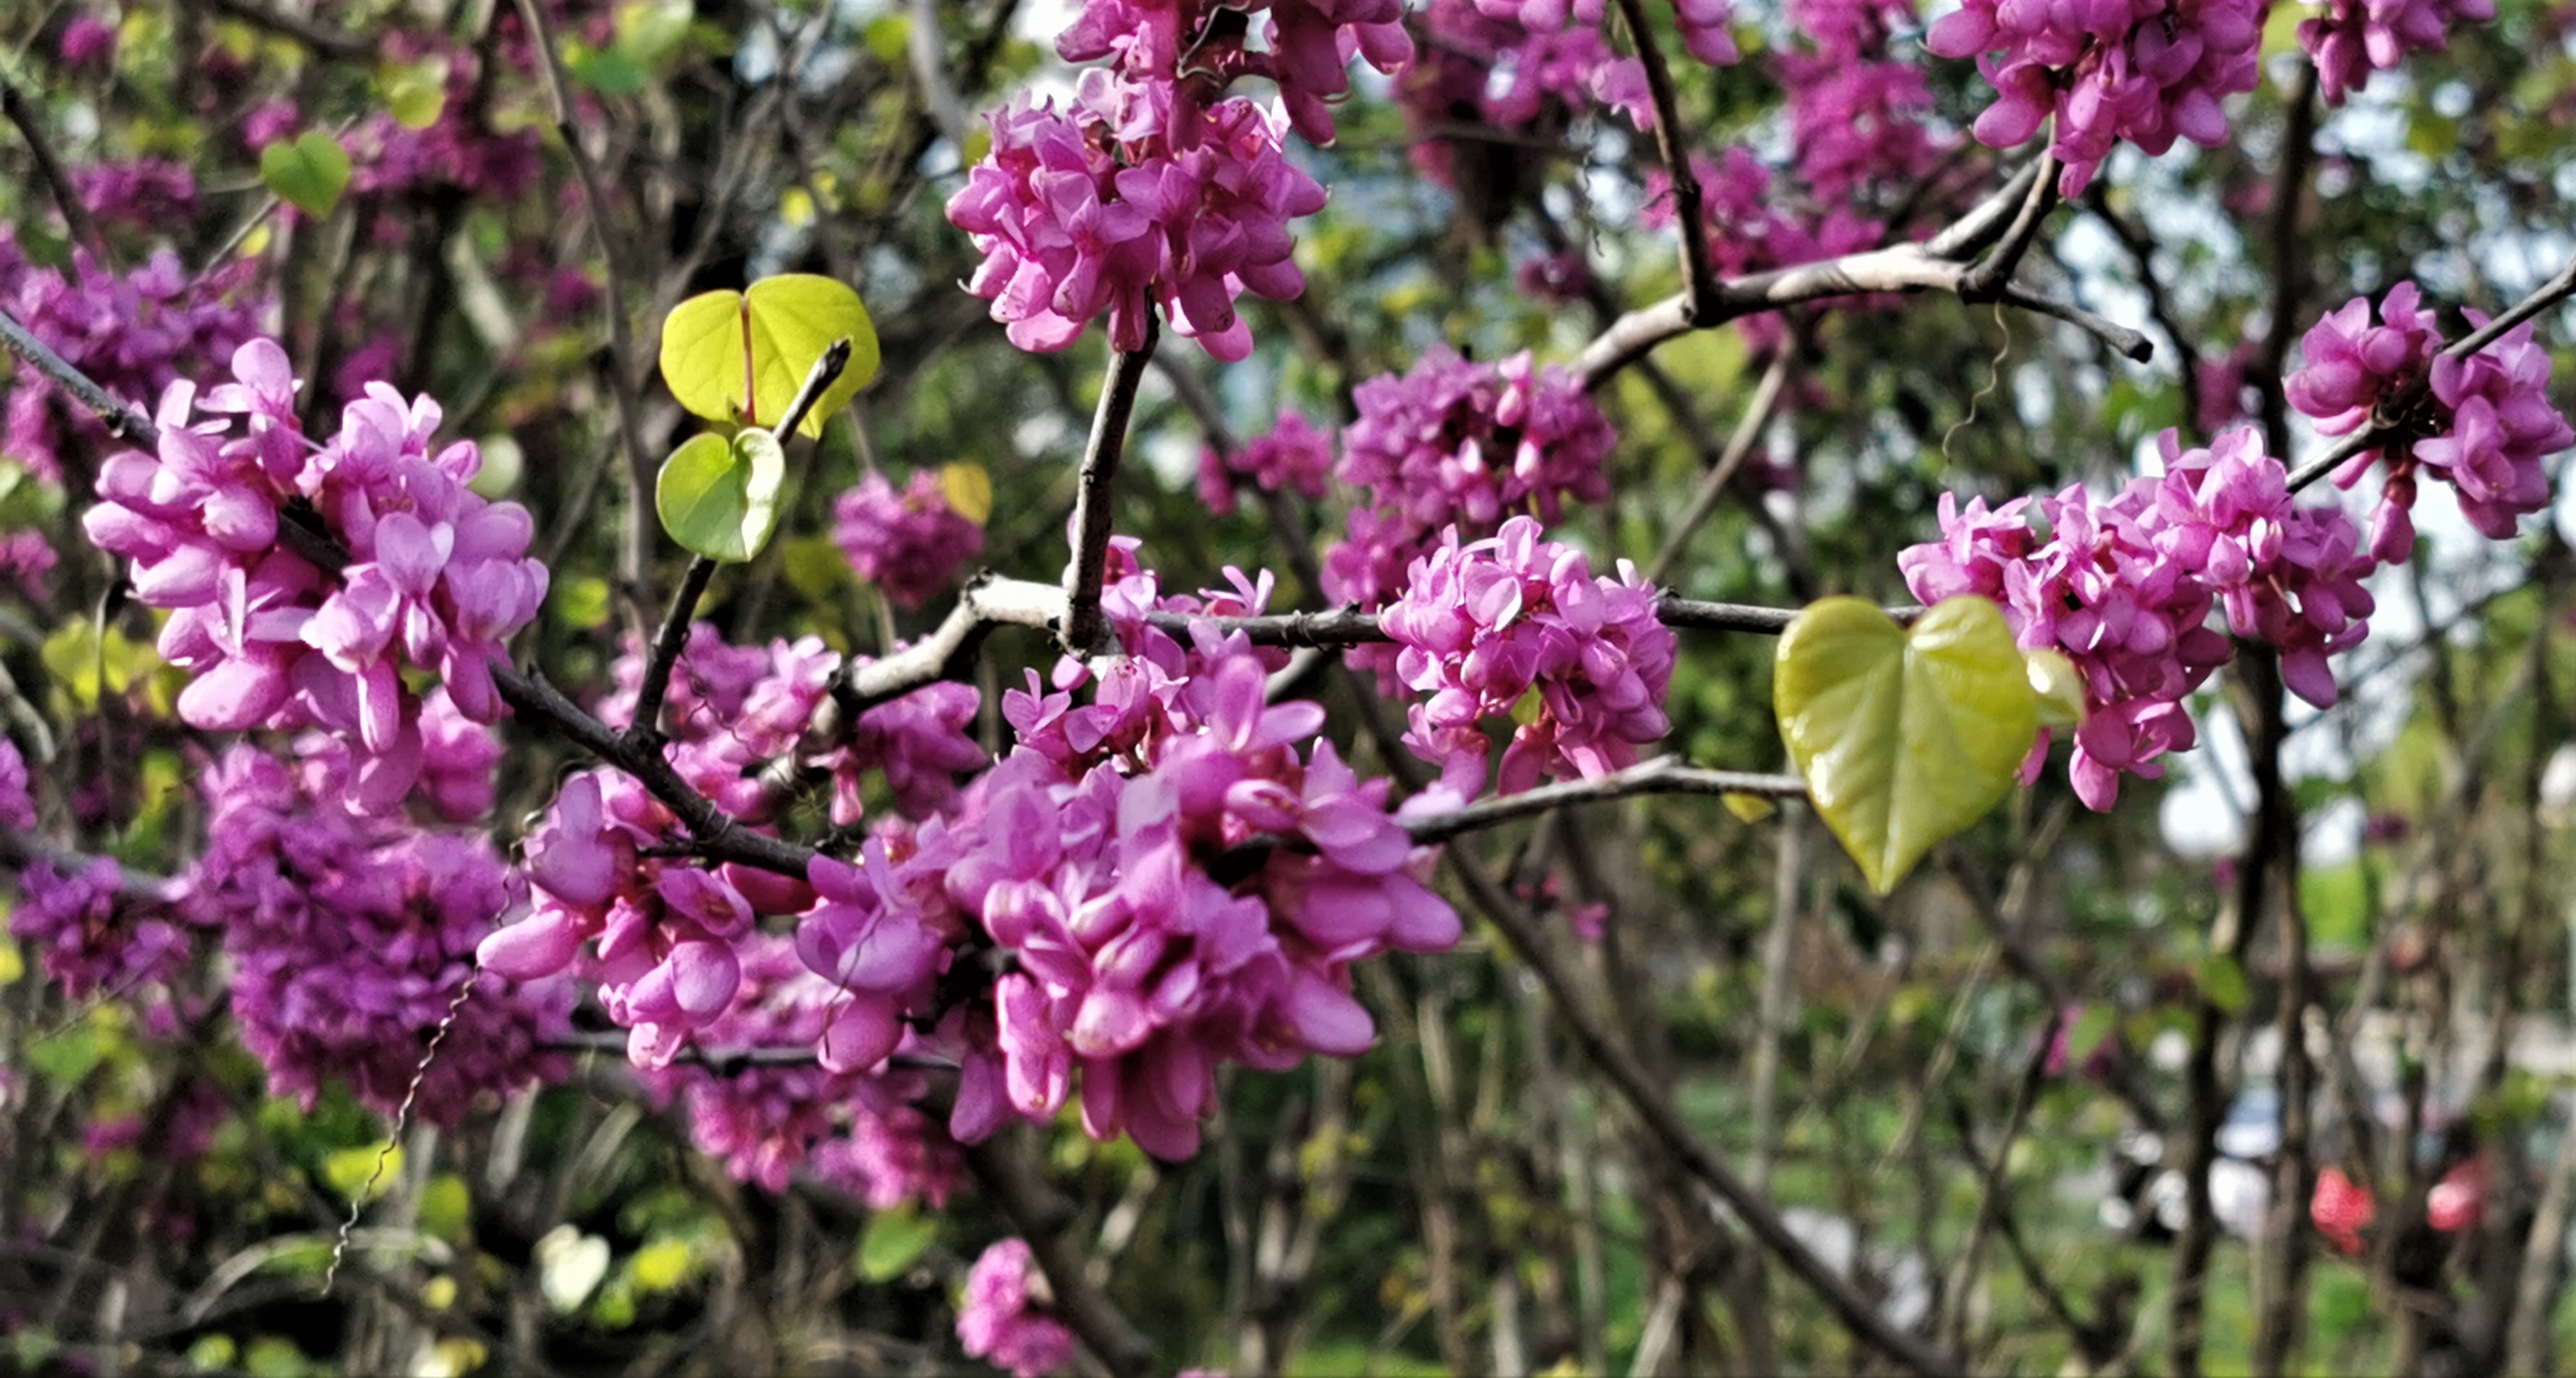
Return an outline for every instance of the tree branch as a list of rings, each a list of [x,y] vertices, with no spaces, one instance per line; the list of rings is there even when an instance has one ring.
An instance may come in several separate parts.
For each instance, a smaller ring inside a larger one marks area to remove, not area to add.
[[[158,449],[159,432],[147,413],[113,396],[45,344],[5,310],[0,310],[0,345],[24,361],[99,418],[114,438],[128,440],[144,449]]]
[[[1645,13],[1643,0],[1616,0],[1643,70],[1655,118],[1654,131],[1658,152],[1668,172],[1684,287],[1680,298],[1685,318],[1695,324],[1716,311],[1718,275],[1711,255],[1703,213],[1702,191],[1682,140],[1676,89],[1667,63]]]
[[[1596,390],[1622,369],[1669,340],[1746,315],[1821,299],[1876,292],[1944,291],[1965,296],[1977,290],[1968,282],[1975,271],[1963,258],[2006,229],[2006,218],[2030,205],[2035,183],[2023,179],[2040,172],[2043,160],[2018,175],[1940,235],[1923,243],[1905,243],[1719,281],[1706,294],[1681,293],[1619,316],[1580,352],[1573,368],[1586,388]],[[2051,315],[2085,329],[2128,358],[2142,363],[2152,356],[2152,344],[2144,335],[2075,306],[2007,284],[1985,289],[2007,304]]]
[[[1609,775],[1542,786],[1511,795],[1482,800],[1451,812],[1407,819],[1404,826],[1416,843],[1439,843],[1459,834],[1562,808],[1644,794],[1679,793],[1710,795],[1735,794],[1777,799],[1803,799],[1807,793],[1806,782],[1798,776],[1719,770],[1687,766],[1676,757],[1659,757]]]
[[[969,1170],[1029,1246],[1052,1291],[1056,1310],[1114,1378],[1140,1378],[1153,1370],[1154,1356],[1151,1344],[1090,1279],[1083,1249],[1070,1232],[1076,1208],[1041,1177],[1024,1148],[1024,1130],[1013,1124],[982,1143],[961,1146]]]
[[[107,245],[50,142],[43,125],[43,112],[35,108],[14,84],[0,76],[0,111],[18,128],[41,177],[45,180],[75,242],[86,248],[103,268],[113,270],[114,262]]]
[[[1447,854],[1453,870],[1474,902],[1539,978],[1578,1047],[1600,1069],[1652,1136],[1826,1304],[1855,1336],[1915,1374],[1939,1377],[1963,1373],[1959,1360],[1889,1322],[1873,1302],[1799,1240],[1773,1203],[1739,1179],[1690,1127],[1674,1104],[1616,1040],[1575,988],[1573,978],[1556,959],[1536,919],[1515,903],[1475,860],[1454,849]]]
[[[1067,612],[1060,630],[1062,644],[1074,655],[1089,655],[1095,647],[1103,630],[1099,607],[1112,524],[1111,499],[1137,395],[1160,332],[1154,315],[1146,314],[1145,339],[1137,350],[1114,352],[1081,466],[1073,521],[1076,542],[1065,583]]]
[[[295,39],[325,56],[346,61],[363,60],[373,55],[376,47],[371,40],[300,16],[290,15],[247,0],[206,0],[209,8],[259,29]]]

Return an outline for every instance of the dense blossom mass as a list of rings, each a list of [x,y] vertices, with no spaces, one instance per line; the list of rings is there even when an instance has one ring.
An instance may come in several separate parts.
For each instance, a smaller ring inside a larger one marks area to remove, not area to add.
[[[2221,102],[2232,94],[2254,90],[2260,79],[2259,49],[2269,0],[2101,0],[2097,3],[2012,4],[1999,0],[1970,0],[1934,24],[1924,42],[1933,53],[1946,58],[1974,58],[1998,95],[1973,124],[1977,139],[1992,148],[2010,148],[2029,140],[2054,115],[2053,153],[2062,165],[2059,187],[2070,198],[2081,193],[2117,141],[2128,141],[2151,155],[2162,155],[2179,137],[2208,148],[2223,144],[2229,132]]]
[[[1248,482],[1267,492],[1287,491],[1317,502],[1324,498],[1333,460],[1332,437],[1293,411],[1281,411],[1273,430],[1227,453],[1212,445],[1202,451],[1197,491],[1215,513],[1229,516],[1237,512],[1237,482]]]
[[[408,401],[382,383],[346,407],[339,432],[317,447],[305,437],[293,406],[297,386],[283,350],[267,339],[244,344],[232,358],[235,380],[199,395],[191,382],[174,383],[161,399],[158,454],[113,454],[98,471],[99,503],[83,516],[91,541],[134,562],[133,593],[141,603],[174,611],[160,635],[160,654],[194,676],[177,703],[182,720],[207,731],[324,726],[360,749],[352,796],[370,809],[392,809],[418,780],[425,760],[420,697],[402,678],[406,669],[434,673],[465,718],[490,723],[503,713],[490,668],[508,638],[535,616],[548,586],[545,566],[526,556],[533,523],[518,504],[489,502],[466,487],[481,467],[472,442],[431,448],[441,411],[429,398]],[[335,570],[290,543],[289,525],[300,525],[349,557]]]
[[[210,846],[192,874],[191,908],[199,922],[218,935],[232,968],[231,1007],[245,1044],[266,1066],[273,1089],[312,1105],[326,1080],[343,1080],[370,1108],[389,1113],[402,1103],[433,1035],[448,1030],[419,1084],[415,1112],[431,1123],[453,1123],[483,1091],[502,1091],[563,1075],[564,1060],[543,1048],[567,1031],[574,988],[562,980],[513,981],[492,970],[476,975],[475,953],[522,886],[483,836],[419,828],[395,818],[354,813],[342,806],[349,755],[337,742],[309,735],[292,765],[246,744],[231,747],[203,777]]]
[[[1464,799],[1484,793],[1490,748],[1484,724],[1503,717],[1523,717],[1501,759],[1499,789],[1506,794],[1526,789],[1542,778],[1593,778],[1636,763],[1638,746],[1663,738],[1670,727],[1661,706],[1676,656],[1676,637],[1656,616],[1656,594],[1623,559],[1615,576],[1595,577],[1583,552],[1542,538],[1536,520],[1514,516],[1495,537],[1461,545],[1453,527],[1435,550],[1413,563],[1403,595],[1386,607],[1380,622],[1397,646],[1396,679],[1424,699],[1412,706],[1406,744],[1443,769],[1443,783]],[[1535,695],[1535,713],[1519,712]]]
[[[1945,493],[1941,505],[1942,540],[1909,548],[1898,557],[1911,591],[1927,604],[1967,593],[1998,602],[2024,649],[2053,649],[2066,655],[2085,684],[2086,710],[2069,772],[2079,797],[2099,811],[2116,801],[2120,773],[2157,778],[2161,754],[2193,746],[2197,733],[2182,701],[2233,654],[2228,640],[2206,624],[2215,606],[2237,635],[2266,641],[2281,653],[2284,681],[2300,696],[2323,707],[2337,696],[2326,658],[2361,641],[2373,602],[2359,582],[2373,566],[2350,519],[2339,508],[2295,506],[2281,462],[2263,452],[2258,432],[2246,427],[2223,434],[2209,449],[2184,451],[2171,430],[2159,438],[2167,472],[2134,480],[2107,501],[2076,485],[2038,504],[2050,530],[2045,540],[2029,527],[2021,498],[1991,511],[1977,498],[1963,510]]]
[[[984,528],[952,507],[936,471],[918,469],[899,491],[880,474],[870,473],[835,501],[833,539],[858,573],[879,588],[891,602],[904,609],[918,609],[952,586],[962,568],[983,548]]]
[[[1934,106],[1927,72],[1917,63],[1890,60],[1888,50],[1893,33],[1916,24],[1914,0],[1792,0],[1789,9],[1792,26],[1810,46],[1780,50],[1770,61],[1784,89],[1787,123],[1799,175],[1827,206],[1895,200],[1910,195],[1934,172],[1952,135],[1937,134],[1929,122]]]
[[[2469,524],[2493,539],[2509,539],[2521,517],[2548,507],[2550,492],[2545,460],[2576,442],[2576,432],[2547,398],[2552,363],[2526,322],[2467,359],[2445,353],[2438,321],[2411,281],[2391,287],[2375,308],[2367,297],[2358,297],[2322,318],[2302,339],[2303,367],[2286,383],[2290,405],[2314,419],[2319,433],[2340,438],[2383,423],[2391,429],[2387,442],[2363,451],[2337,473],[2337,483],[2350,487],[2383,458],[2387,467],[2370,528],[2370,552],[2381,561],[2402,560],[2412,553],[2414,533],[2410,512],[2424,471],[2451,482]],[[2472,325],[2484,326],[2485,316],[2472,312]]]
[[[1599,108],[1615,110],[1640,131],[1652,125],[1651,97],[1640,62],[1617,54],[1603,34],[1600,4],[1589,4],[1589,18],[1543,0],[1525,6],[1512,0],[1433,0],[1419,15],[1425,38],[1420,56],[1398,81],[1398,92],[1412,137],[1410,159],[1420,172],[1472,201],[1491,183],[1510,183],[1525,158],[1519,141]],[[1499,219],[1507,207],[1470,207],[1479,217]]]
[[[1096,67],[1085,71],[1064,108],[1025,93],[992,115],[992,149],[948,203],[947,214],[985,257],[970,286],[1022,349],[1049,351],[1070,346],[1091,320],[1106,313],[1111,344],[1124,351],[1141,348],[1157,307],[1173,329],[1222,360],[1240,360],[1250,352],[1251,336],[1234,305],[1243,292],[1286,300],[1304,289],[1286,222],[1323,208],[1323,188],[1284,156],[1281,126],[1252,101],[1236,97],[1201,106],[1170,81],[1130,78]]]
[[[1333,107],[1349,90],[1349,65],[1355,56],[1382,72],[1395,73],[1413,57],[1413,43],[1402,22],[1403,0],[1263,0],[1243,6],[1223,6],[1208,0],[1085,0],[1083,11],[1055,43],[1059,55],[1072,62],[1106,61],[1123,74],[1139,79],[1206,81],[1219,89],[1241,76],[1267,77],[1276,85],[1297,134],[1317,144],[1331,143],[1335,135]]]
[[[1335,477],[1364,491],[1367,501],[1348,516],[1348,539],[1329,552],[1323,574],[1325,594],[1335,601],[1375,608],[1398,595],[1410,566],[1452,525],[1469,540],[1493,533],[1511,512],[1534,512],[1544,523],[1558,520],[1568,502],[1598,502],[1609,496],[1602,467],[1617,439],[1611,426],[1572,374],[1559,366],[1538,366],[1527,352],[1490,365],[1436,348],[1404,375],[1374,379],[1354,389],[1357,418],[1345,429]],[[1374,647],[1373,663],[1392,664],[1392,655]]]
[[[81,372],[120,398],[152,398],[180,380],[209,373],[257,334],[269,300],[252,285],[257,266],[246,261],[193,276],[174,251],[158,250],[139,266],[120,274],[98,264],[86,250],[75,250],[68,274],[30,262],[12,232],[0,228],[0,308]],[[62,480],[61,450],[76,438],[94,444],[106,441],[106,426],[37,378],[24,376],[9,392],[4,425],[0,425],[0,454],[50,482]]]

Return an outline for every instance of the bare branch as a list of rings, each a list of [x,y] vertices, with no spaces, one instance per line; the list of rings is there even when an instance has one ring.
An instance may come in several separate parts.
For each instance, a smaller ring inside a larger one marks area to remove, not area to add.
[[[1157,341],[1158,327],[1153,316],[1147,313],[1143,345],[1133,351],[1114,351],[1082,463],[1073,518],[1077,541],[1066,577],[1067,612],[1061,627],[1061,640],[1068,651],[1081,656],[1091,653],[1103,630],[1099,607],[1112,524],[1111,499],[1138,391]]]
[[[88,250],[102,267],[113,268],[114,264],[107,245],[50,142],[44,126],[43,112],[35,108],[15,85],[0,76],[0,111],[18,128],[75,241]]]
[[[1718,277],[1703,220],[1702,193],[1684,143],[1678,117],[1678,100],[1671,73],[1645,13],[1643,0],[1616,0],[1643,70],[1655,116],[1654,133],[1660,157],[1668,172],[1684,287],[1681,299],[1686,318],[1695,324],[1718,309],[1716,295]]]
[[[1041,1177],[1025,1148],[1025,1132],[1014,1124],[982,1143],[961,1146],[969,1169],[1027,1244],[1052,1290],[1057,1311],[1114,1378],[1140,1378],[1153,1370],[1153,1346],[1091,1280],[1084,1251],[1070,1231],[1076,1208]]]
[[[374,54],[375,46],[371,40],[302,16],[288,14],[248,0],[205,0],[209,7],[220,13],[260,29],[294,39],[326,57],[350,61],[366,59]]]
[[[1585,388],[1598,388],[1619,371],[1673,338],[1747,315],[1812,301],[1866,293],[1937,291],[1968,295],[1973,268],[1960,257],[1979,248],[1985,235],[2001,227],[2016,206],[2028,206],[2035,184],[2017,176],[1944,233],[1922,244],[1905,243],[1724,280],[1697,298],[1686,292],[1625,313],[1586,346],[1573,365]],[[2007,284],[1991,289],[2006,304],[2051,315],[2088,330],[2130,359],[2144,363],[2153,353],[2147,337],[2072,304],[2056,301]]]
[[[145,412],[113,396],[41,341],[6,311],[0,311],[0,346],[20,358],[98,417],[113,435],[147,449],[157,449],[159,437],[157,427]]]
[[[1406,819],[1406,829],[1416,843],[1439,843],[1464,833],[1556,809],[1644,794],[1679,793],[1710,795],[1744,795],[1776,799],[1805,798],[1807,783],[1798,776],[1707,769],[1687,766],[1674,757],[1660,757],[1610,775],[1537,787],[1516,794],[1483,800],[1448,813]]]
[[[1707,469],[1690,506],[1665,539],[1662,547],[1642,572],[1648,582],[1661,582],[1701,526],[1713,515],[1728,483],[1733,480],[1771,419],[1788,376],[1791,351],[1784,348],[1775,355],[1715,463]]]

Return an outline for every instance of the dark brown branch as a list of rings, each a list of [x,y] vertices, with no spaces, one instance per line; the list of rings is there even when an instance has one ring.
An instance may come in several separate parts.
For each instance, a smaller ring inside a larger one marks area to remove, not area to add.
[[[102,268],[113,269],[114,263],[104,239],[46,134],[43,115],[16,86],[0,76],[0,110],[20,131],[39,173],[50,190],[75,242],[87,249]]]
[[[1706,769],[1683,765],[1677,758],[1661,757],[1607,776],[1542,786],[1511,795],[1482,800],[1452,812],[1407,819],[1406,829],[1417,843],[1441,842],[1466,832],[1562,808],[1644,794],[1679,793],[1710,795],[1737,794],[1776,799],[1805,798],[1807,783],[1798,776]]]
[[[1772,1202],[1739,1179],[1689,1125],[1667,1095],[1620,1044],[1577,990],[1571,975],[1556,958],[1536,918],[1512,900],[1481,866],[1455,849],[1448,858],[1469,895],[1539,979],[1577,1045],[1604,1074],[1650,1134],[1794,1274],[1806,1284],[1856,1337],[1917,1375],[1957,1375],[1963,1372],[1959,1360],[1889,1322],[1876,1304],[1799,1240]]]
[[[1138,350],[1114,352],[1081,465],[1073,522],[1077,534],[1073,558],[1066,575],[1066,613],[1061,628],[1062,645],[1074,655],[1089,655],[1104,631],[1099,606],[1113,521],[1112,497],[1139,388],[1157,342],[1158,327],[1151,313],[1146,316],[1145,337]]]
[[[1658,153],[1668,172],[1684,287],[1681,297],[1685,317],[1695,324],[1718,310],[1716,291],[1719,280],[1703,222],[1702,191],[1690,162],[1679,121],[1677,94],[1668,64],[1657,43],[1642,0],[1616,0],[1644,74],[1655,118],[1654,132]]]
[[[328,57],[344,60],[363,60],[373,55],[376,46],[370,40],[301,16],[287,14],[247,0],[206,0],[209,8],[259,29],[291,38]]]
[[[27,363],[48,380],[64,390],[105,424],[111,435],[147,449],[157,449],[159,432],[147,413],[113,396],[28,331],[26,327],[5,311],[0,311],[0,345]]]
[[[1153,1370],[1153,1346],[1091,1280],[1084,1251],[1070,1231],[1076,1208],[1041,1177],[1025,1148],[1025,1131],[1014,1124],[982,1143],[962,1146],[968,1169],[1025,1241],[1052,1291],[1056,1311],[1114,1378],[1140,1378]]]
[[[2002,237],[1983,259],[1962,276],[1957,290],[1963,299],[1973,301],[1998,299],[2010,285],[2020,263],[2035,240],[2039,227],[2056,203],[2058,162],[2052,154],[2043,152],[2037,163],[2037,172],[2010,225]]]

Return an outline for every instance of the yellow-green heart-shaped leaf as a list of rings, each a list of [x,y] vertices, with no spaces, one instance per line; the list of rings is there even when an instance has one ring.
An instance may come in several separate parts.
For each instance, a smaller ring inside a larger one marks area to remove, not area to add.
[[[677,543],[694,553],[719,562],[738,563],[749,560],[766,545],[778,517],[777,502],[784,475],[784,454],[776,435],[764,430],[743,430],[730,439],[707,432],[691,438],[666,460],[657,483],[657,508],[665,530]]]
[[[989,521],[994,497],[990,475],[979,463],[961,461],[942,466],[938,475],[943,495],[952,510],[980,527]]]
[[[659,363],[666,385],[683,408],[701,418],[774,428],[818,359],[833,342],[847,337],[853,348],[848,366],[809,412],[800,429],[809,436],[819,436],[825,419],[846,404],[877,370],[880,350],[867,313],[854,290],[832,278],[805,273],[764,278],[740,294],[729,290],[706,293],[682,302],[665,317]]]
[[[1962,595],[1926,611],[1909,631],[1860,598],[1828,598],[1808,607],[1788,626],[1777,648],[1774,694],[1780,729],[1817,809],[1879,894],[1890,892],[1933,845],[1971,825],[2006,797],[2037,732],[2038,703],[2025,662],[1998,607],[1983,598]]]
[[[261,181],[280,198],[318,220],[328,219],[350,180],[351,162],[343,146],[329,133],[313,129],[291,141],[279,140],[262,149],[260,164]]]
[[[2037,697],[2040,724],[2045,727],[2074,729],[2081,726],[2085,712],[2084,682],[2070,660],[2060,652],[2044,648],[2024,652],[2029,682]]]

